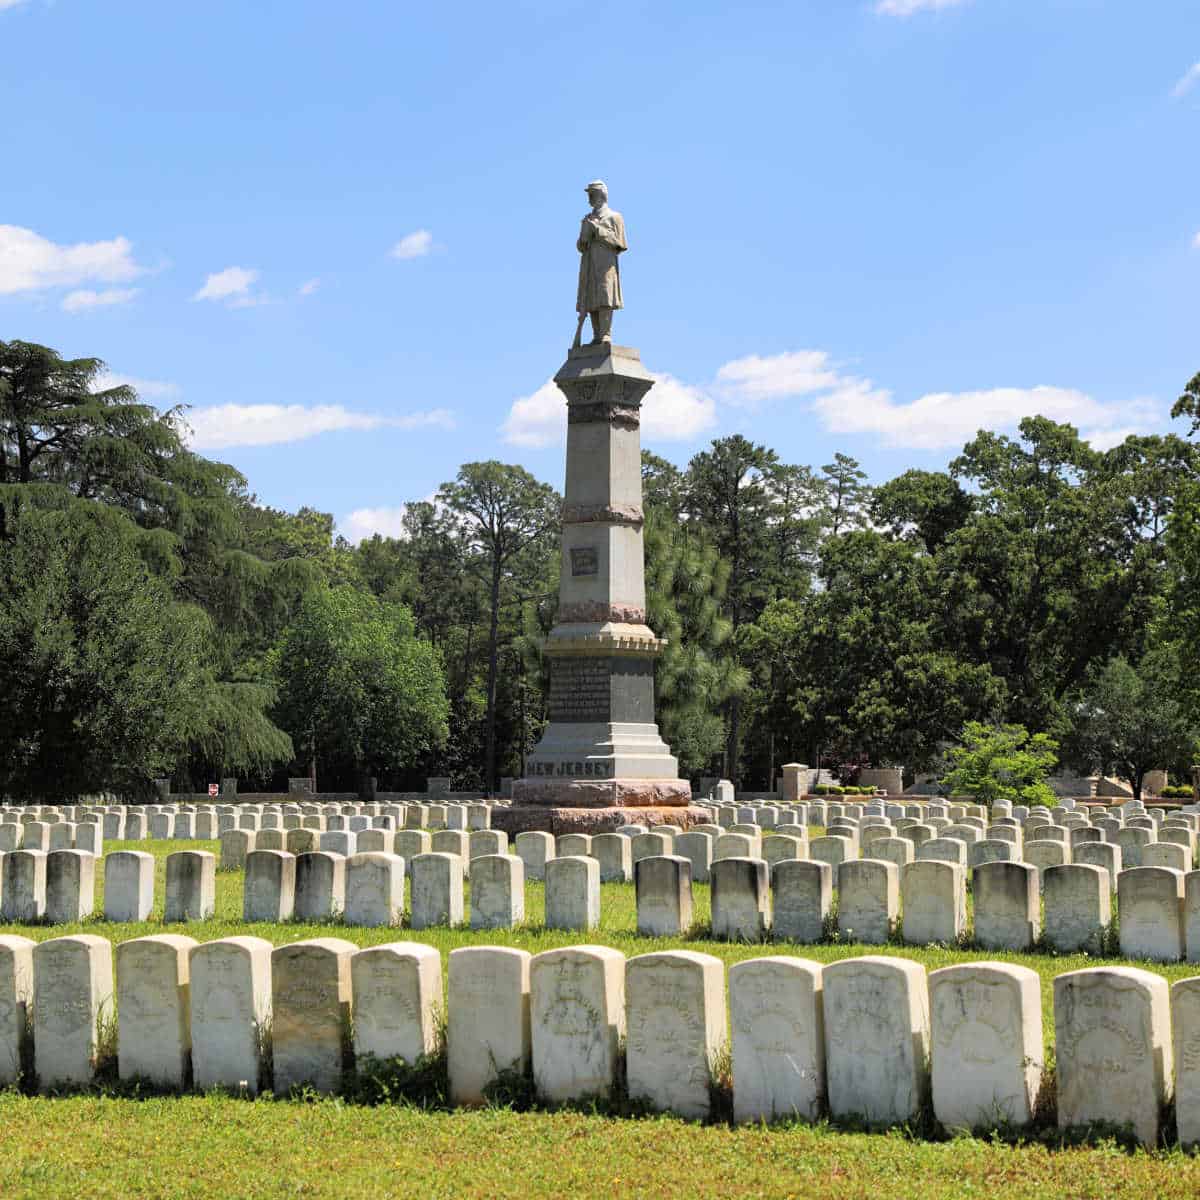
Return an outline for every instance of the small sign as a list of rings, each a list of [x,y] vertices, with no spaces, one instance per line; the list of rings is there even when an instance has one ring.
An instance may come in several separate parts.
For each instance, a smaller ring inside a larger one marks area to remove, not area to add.
[[[219,785],[214,783],[208,785],[208,795],[211,797],[217,797],[219,794]]]
[[[598,555],[596,547],[583,547],[570,549],[571,563],[571,573],[573,577],[598,575]]]

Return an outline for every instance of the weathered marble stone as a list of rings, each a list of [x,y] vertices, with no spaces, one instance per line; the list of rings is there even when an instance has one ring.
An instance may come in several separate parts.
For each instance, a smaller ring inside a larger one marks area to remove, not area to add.
[[[591,850],[591,839],[589,835],[578,833],[560,835],[556,841],[555,857],[589,856]]]
[[[394,854],[394,832],[387,828],[371,828],[361,831],[357,836],[357,853],[375,853]],[[385,818],[374,818],[380,820]]]
[[[643,858],[667,855],[671,854],[674,839],[672,835],[654,831],[634,836],[630,841],[632,862],[635,864]]]
[[[1123,869],[1143,866],[1142,853],[1144,847],[1154,842],[1155,834],[1153,830],[1125,827],[1116,835],[1115,842],[1121,848]]]
[[[682,936],[689,931],[693,922],[693,905],[692,884],[689,861],[679,856],[662,855],[639,860],[634,867],[638,933],[653,936]]]
[[[713,937],[726,940],[762,941],[770,928],[769,873],[767,864],[763,859],[730,857],[713,862],[711,869],[711,908]]]
[[[615,949],[597,946],[578,946],[547,951],[533,957],[530,964],[530,993],[533,1076],[538,1093],[549,1102],[561,1102],[609,1096],[616,1080],[620,1044],[625,1032],[625,956]]]
[[[438,1017],[443,1004],[441,957],[436,948],[418,943],[394,942],[357,951],[351,962],[354,1015],[354,1048],[360,1062],[368,1055],[381,1060],[400,1058],[411,1064],[436,1050],[438,1039]]]
[[[194,819],[194,813],[175,813],[171,827],[171,836],[173,840],[193,840],[195,836]]]
[[[1072,861],[1104,868],[1109,874],[1110,888],[1113,894],[1117,892],[1119,874],[1122,869],[1121,851],[1118,845],[1108,842],[1088,842],[1079,844],[1072,848]]]
[[[783,860],[772,870],[773,934],[775,939],[811,943],[822,939],[831,914],[833,870],[828,863],[806,860]]]
[[[82,823],[77,825],[76,824],[72,848],[89,853],[98,858],[102,857],[104,852],[104,840],[101,826],[97,823]]]
[[[76,827],[74,823],[59,822],[49,826],[48,852],[73,848]]]
[[[1160,976],[1131,967],[1103,967],[1058,974],[1054,981],[1058,1119],[1061,1130],[1098,1121],[1130,1126],[1143,1145],[1152,1148],[1158,1141],[1160,1111],[1170,1094],[1173,1074],[1168,982]]]
[[[553,834],[537,831],[517,833],[514,843],[515,852],[524,864],[526,880],[543,881],[545,877],[545,867],[547,862],[554,857],[556,849]]]
[[[809,1121],[818,1119],[825,1105],[825,1061],[822,968],[818,963],[791,957],[760,957],[733,964],[729,972],[735,1122],[742,1123],[798,1117]]]
[[[104,861],[104,915],[108,922],[142,922],[149,918],[154,902],[155,857],[151,854],[138,851],[109,852]]]
[[[343,1052],[349,1030],[351,998],[351,961],[358,948],[346,940],[335,938],[317,938],[279,947],[272,952],[272,1038],[275,1094],[284,1096],[294,1085],[309,1084],[319,1093],[332,1093],[340,1087],[343,1064]]]
[[[166,895],[164,917],[166,923],[205,920],[212,916],[215,908],[215,884],[216,856],[208,851],[187,850],[168,854],[166,862]]]
[[[1170,994],[1173,1037],[1172,1041],[1175,1070],[1175,1107],[1179,1143],[1184,1150],[1191,1150],[1200,1145],[1200,977],[1192,977],[1172,984]],[[0,961],[0,980],[3,976],[2,959]]]
[[[726,1042],[724,968],[719,958],[690,951],[669,951],[642,955],[629,960],[626,970],[627,1076],[629,1097],[690,1119],[702,1119],[710,1114],[710,1083],[712,1063]]]
[[[1200,871],[1191,871],[1185,878],[1185,891],[1184,914],[1186,958],[1188,962],[1200,962]]]
[[[348,925],[371,927],[399,925],[404,909],[405,861],[395,854],[360,852],[348,858],[345,865],[345,918]]]
[[[1121,872],[1118,881],[1118,904],[1120,949],[1123,957],[1168,962],[1181,961],[1185,956],[1185,934],[1184,911],[1185,876],[1182,871],[1164,867],[1144,866]]]
[[[285,837],[285,851],[298,857],[303,854],[316,852],[319,845],[319,833],[310,829],[300,828],[288,830]]]
[[[344,831],[329,831],[319,834],[319,847],[322,852],[337,854],[344,858],[348,858],[357,853],[357,833],[346,830]]]
[[[96,856],[83,850],[63,849],[51,851],[46,857],[46,919],[51,924],[79,923],[94,911],[94,893]]]
[[[285,852],[286,840],[286,832],[282,829],[269,828],[258,831],[255,836],[255,851],[264,851]]]
[[[899,837],[889,837],[876,840],[870,845],[867,857],[892,863],[901,871],[906,864],[915,860],[915,850],[913,842],[907,839]]]
[[[119,944],[116,948],[118,1028],[118,1069],[121,1079],[143,1078],[159,1087],[183,1088],[191,1055],[189,954],[199,943],[191,937],[167,934],[131,939]]]
[[[973,882],[974,928],[976,942],[984,949],[1022,951],[1030,950],[1041,934],[1041,914],[1037,869],[1030,864],[999,861],[982,865],[974,871]]]
[[[409,862],[411,926],[414,930],[438,926],[460,926],[464,921],[463,860],[455,855],[430,853],[419,855]]]
[[[409,829],[396,831],[394,839],[394,853],[403,857],[408,864],[419,855],[432,853],[432,836],[425,831]]]
[[[46,910],[46,852],[34,849],[23,849],[5,854],[0,879],[0,919],[13,923],[30,923],[43,920]]]
[[[545,926],[551,928],[585,931],[597,927],[600,921],[600,863],[590,856],[559,856],[546,864],[545,893]]]
[[[86,1085],[92,1082],[95,1065],[98,1020],[113,1016],[112,944],[108,939],[92,935],[75,935],[42,941],[33,949],[34,993],[34,1063],[40,1089],[48,1092],[64,1085]]]
[[[440,853],[452,853],[468,861],[470,856],[469,835],[466,830],[440,830],[433,834],[431,840],[432,851]]]
[[[916,861],[904,867],[900,874],[903,938],[908,944],[923,945],[937,942],[953,946],[966,934],[966,870],[961,864],[935,859]]]
[[[346,857],[331,851],[313,851],[296,857],[295,869],[296,875],[294,913],[295,918],[302,921],[326,921],[344,915],[346,900]]]
[[[125,829],[126,819],[125,814],[118,812],[105,813],[102,819],[102,835],[105,840],[123,840],[125,836]]]
[[[479,1105],[485,1101],[485,1089],[499,1072],[511,1070],[523,1072],[529,1064],[531,1051],[530,995],[530,953],[510,947],[472,946],[454,950],[449,954],[447,1048],[451,1103],[462,1105]]]
[[[1191,868],[1191,856],[1185,846],[1165,841],[1158,841],[1144,846],[1141,853],[1141,868],[1169,869],[1184,873]]]
[[[469,804],[467,808],[467,816],[468,828],[471,832],[489,829],[491,825],[491,806],[487,804]]]
[[[1111,921],[1111,891],[1106,872],[1102,868],[1081,864],[1068,864],[1049,868],[1043,874],[1044,910],[1044,936],[1047,943],[1059,953],[1072,953],[1083,950],[1093,954],[1099,953]]]
[[[827,1087],[830,1112],[836,1117],[859,1116],[872,1124],[894,1124],[915,1118],[929,1093],[929,1025],[928,994],[924,967],[909,960],[876,956],[840,960],[824,967],[823,975]]]
[[[9,821],[4,821],[0,826],[0,853],[9,853],[21,847],[23,830],[19,824]]]
[[[916,848],[916,861],[940,861],[954,864],[966,869],[968,858],[968,843],[955,838],[940,837],[927,840]]]
[[[692,867],[692,878],[694,882],[703,883],[709,882],[714,850],[714,838],[707,833],[691,831],[674,837],[672,853],[688,859]],[[780,839],[764,839],[769,842]]]
[[[525,921],[523,861],[519,858],[502,853],[485,855],[472,859],[470,866],[470,928],[475,929],[507,929]]]
[[[0,935],[0,1087],[7,1087],[17,1083],[21,1075],[22,1057],[27,1048],[27,1020],[32,1015],[33,999],[33,958],[34,940],[17,935]]]
[[[839,932],[846,940],[871,944],[884,944],[894,931],[899,914],[899,872],[893,863],[874,859],[844,861],[837,870],[838,908],[837,924]]]
[[[808,845],[806,832],[802,835],[782,832],[774,836],[762,839],[762,856],[772,871],[778,862],[808,858]]]
[[[983,832],[974,826],[957,823],[953,823],[942,829],[940,835],[945,838],[953,838],[966,844],[968,847],[983,839]]]
[[[471,860],[485,856],[503,856],[508,855],[508,840],[507,835],[503,830],[485,829],[473,831],[469,835],[469,851]]]
[[[974,962],[942,968],[929,974],[932,1058],[932,1094],[935,1116],[948,1129],[994,1128],[998,1118],[1020,1127],[1032,1122],[1042,1075],[1043,1048],[1040,979],[1036,972],[1025,967],[1001,963]],[[990,864],[994,867],[1019,864]]]
[[[50,825],[44,822],[27,822],[24,826],[21,847],[26,850],[36,850],[46,854],[50,848]]]
[[[971,845],[968,852],[969,865],[972,869],[989,862],[998,861],[1020,861],[1021,855],[1018,847],[1009,842],[986,838]]]
[[[272,944],[263,938],[238,936],[195,945],[190,954],[190,1022],[194,1087],[202,1090],[220,1086],[236,1093],[258,1094],[262,1069],[262,1048],[271,1022]]]
[[[422,830],[428,828],[428,811],[427,806],[416,804],[409,804],[405,816],[405,830]]]
[[[220,870],[235,870],[245,868],[246,856],[257,848],[257,835],[254,831],[234,828],[221,833],[219,837],[220,847]]]
[[[841,863],[853,860],[852,845],[846,839],[826,836],[811,839],[809,845],[810,860],[828,863],[836,873]],[[873,853],[877,854],[880,842],[873,844]]]

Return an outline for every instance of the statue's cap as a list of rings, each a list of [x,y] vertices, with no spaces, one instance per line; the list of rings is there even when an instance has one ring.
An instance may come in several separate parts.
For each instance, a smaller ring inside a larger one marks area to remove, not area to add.
[[[586,185],[585,192],[589,193],[594,190],[598,190],[602,192],[607,196],[608,190],[604,181],[598,179],[592,181]]]

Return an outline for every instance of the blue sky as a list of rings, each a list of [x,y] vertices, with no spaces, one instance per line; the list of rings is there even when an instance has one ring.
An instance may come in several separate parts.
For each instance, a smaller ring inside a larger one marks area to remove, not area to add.
[[[1,0],[0,338],[42,341],[69,355],[98,355],[155,404],[187,403],[197,448],[240,467],[264,503],[331,510],[348,537],[395,528],[403,502],[428,496],[465,461],[499,456],[561,487],[563,406],[547,385],[573,335],[577,229],[587,180],[602,176],[629,229],[616,341],[637,346],[660,381],[646,402],[645,445],[681,464],[713,437],[736,432],[773,446],[786,461],[821,465],[842,449],[881,481],[911,466],[942,467],[979,426],[1010,429],[1030,411],[1073,422],[1103,446],[1130,432],[1168,429],[1170,403],[1200,365],[1200,3],[1190,0],[798,0],[787,3],[578,3],[573,0],[431,5],[365,1]]]

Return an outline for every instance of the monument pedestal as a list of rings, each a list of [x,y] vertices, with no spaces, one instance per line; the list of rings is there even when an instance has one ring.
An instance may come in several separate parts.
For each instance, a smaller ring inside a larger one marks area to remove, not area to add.
[[[526,764],[526,778],[513,784],[513,808],[505,821],[541,821],[521,828],[557,830],[552,815],[521,812],[532,809],[561,810],[560,822],[570,822],[573,831],[598,832],[629,823],[697,823],[708,814],[690,808],[691,784],[678,778],[678,764],[654,722],[653,661],[665,645],[646,625],[639,407],[654,382],[635,349],[604,344],[573,348],[554,379],[568,401],[568,432],[559,607],[554,626],[543,647],[550,669],[549,725]]]

